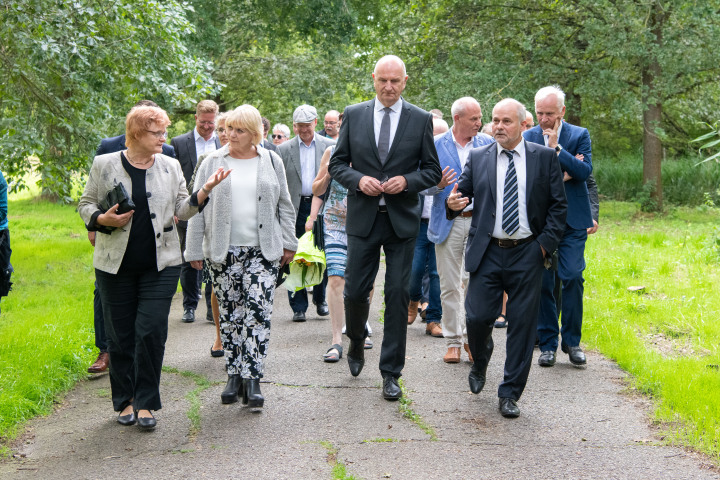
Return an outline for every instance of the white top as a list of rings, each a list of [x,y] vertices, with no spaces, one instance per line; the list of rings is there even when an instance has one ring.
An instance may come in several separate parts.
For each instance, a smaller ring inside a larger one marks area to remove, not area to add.
[[[232,188],[232,207],[231,222],[230,245],[235,246],[259,246],[259,241],[257,215],[257,172],[259,156],[249,159],[236,159],[226,154],[227,166],[232,169],[230,180]]]
[[[315,169],[316,147],[314,135],[309,147],[298,137],[297,138],[299,145],[299,153],[301,168],[301,182],[302,180],[301,196],[312,196],[312,185],[316,175]]]
[[[521,140],[519,144],[515,147],[513,155],[518,183],[519,229],[510,237],[502,228],[503,204],[505,178],[509,164],[509,160],[506,154],[502,153],[503,149],[500,144],[497,144],[497,167],[496,190],[497,192],[495,224],[492,236],[496,238],[505,239],[522,239],[532,235],[529,225],[527,213],[526,181],[527,175],[526,162],[525,141]]]
[[[429,220],[431,216],[431,213],[434,200],[434,195],[425,195],[424,200],[423,209],[421,214],[421,218]]]
[[[194,130],[194,134],[196,150],[196,163],[201,155],[217,150],[215,143],[216,134],[215,130],[207,141],[199,134],[196,127]]]
[[[454,136],[454,130],[451,134],[460,160],[461,170],[460,172],[456,172],[458,179],[465,168],[470,152],[473,148],[473,142],[472,137],[470,140],[463,148]],[[471,200],[463,211],[468,212],[473,210],[474,200]]]

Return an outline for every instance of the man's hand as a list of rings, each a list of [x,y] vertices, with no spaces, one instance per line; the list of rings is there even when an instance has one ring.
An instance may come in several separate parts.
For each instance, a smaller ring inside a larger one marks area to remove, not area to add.
[[[597,221],[593,220],[593,227],[587,229],[587,233],[588,235],[595,234],[598,230],[599,226]]]
[[[380,186],[383,188],[384,193],[391,194],[395,194],[403,192],[407,187],[407,181],[404,176],[396,176],[389,179],[389,180]]]
[[[91,244],[93,247],[95,246],[96,232],[94,231],[88,231],[88,239]]]
[[[563,181],[566,182],[572,179],[572,178],[566,171],[564,172],[563,173]]]
[[[457,178],[457,175],[454,170],[447,166],[442,172],[442,177],[440,183],[438,183],[437,188],[444,189],[448,185],[455,182]]]
[[[134,210],[131,210],[125,213],[120,215],[116,214],[117,209],[119,208],[119,204],[116,204],[106,212],[102,214],[97,217],[96,222],[103,226],[122,227],[128,223],[132,217]]]
[[[383,187],[379,180],[373,177],[369,176],[363,176],[360,180],[358,186],[359,190],[366,195],[371,196],[378,196],[384,192]]]
[[[558,144],[558,130],[560,127],[562,120],[561,118],[558,118],[555,123],[554,127],[550,129],[543,130],[543,135],[548,135],[548,147],[552,148],[554,149]]]
[[[541,245],[540,245],[543,257],[544,259],[545,257],[547,252],[546,252],[545,248]]]
[[[458,185],[456,182],[447,200],[447,207],[454,211],[459,211],[464,209],[469,203],[469,199],[461,196],[461,195],[458,191],[457,193]]]
[[[201,260],[197,260],[195,261],[191,261],[189,262],[192,268],[196,269],[197,270],[202,270],[203,268],[203,261]]]

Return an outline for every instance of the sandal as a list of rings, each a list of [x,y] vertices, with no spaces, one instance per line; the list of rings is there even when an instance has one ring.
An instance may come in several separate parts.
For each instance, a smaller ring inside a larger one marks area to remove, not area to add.
[[[374,344],[373,345],[373,341],[368,337],[366,337],[364,343],[364,349],[372,349]]]
[[[343,349],[341,345],[337,344],[333,344],[323,356],[323,360],[328,363],[334,363],[339,361],[342,357],[342,353]]]
[[[501,313],[500,313],[497,318],[497,319],[494,324],[494,328],[506,328],[507,326],[507,320],[505,315]],[[502,320],[499,319],[502,318]]]

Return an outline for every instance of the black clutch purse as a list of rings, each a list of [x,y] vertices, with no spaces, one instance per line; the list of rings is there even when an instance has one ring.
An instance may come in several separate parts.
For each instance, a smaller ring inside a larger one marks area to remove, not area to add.
[[[119,182],[115,187],[108,191],[103,199],[99,203],[99,207],[104,214],[106,212],[117,203],[119,205],[116,214],[123,214],[135,209],[136,207],[131,197],[121,182]]]
[[[324,242],[324,216],[321,212],[316,218],[313,223],[312,231],[313,237],[313,242],[316,248],[324,252],[325,243]]]

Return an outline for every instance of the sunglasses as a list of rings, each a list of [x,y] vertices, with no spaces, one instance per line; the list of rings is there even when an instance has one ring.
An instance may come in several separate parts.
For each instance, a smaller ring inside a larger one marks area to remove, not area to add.
[[[281,134],[274,134],[270,136],[273,138],[271,139],[280,139],[285,138],[285,135]]]

